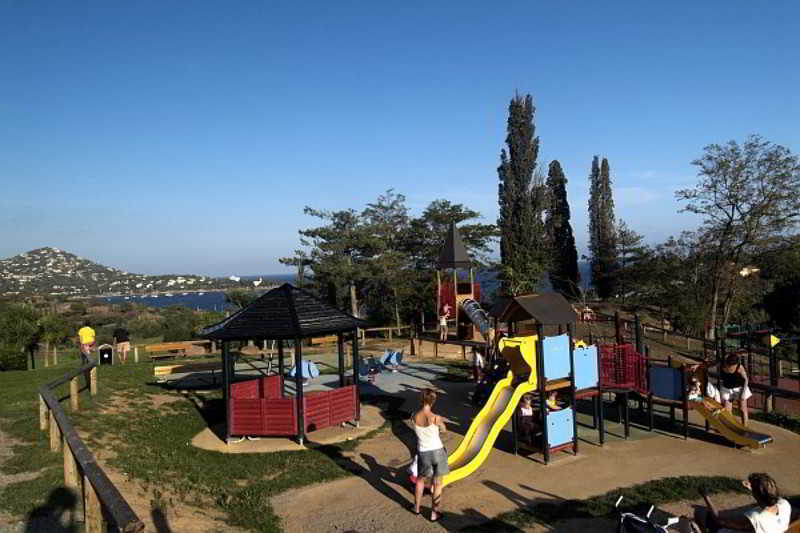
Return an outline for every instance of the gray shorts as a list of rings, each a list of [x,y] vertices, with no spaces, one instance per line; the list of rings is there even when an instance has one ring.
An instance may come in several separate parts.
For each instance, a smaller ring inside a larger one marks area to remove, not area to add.
[[[421,477],[441,477],[449,473],[447,452],[445,448],[441,448],[436,450],[419,452],[418,457],[418,472]]]

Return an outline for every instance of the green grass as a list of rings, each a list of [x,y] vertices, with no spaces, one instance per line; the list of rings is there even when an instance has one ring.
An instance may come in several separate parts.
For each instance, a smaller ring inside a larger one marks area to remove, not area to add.
[[[650,505],[661,505],[676,501],[697,499],[699,487],[705,487],[709,493],[736,492],[745,493],[740,480],[721,476],[682,476],[656,480],[625,488],[616,489],[595,497],[583,500],[569,500],[557,502],[545,502],[520,508],[500,515],[476,527],[468,528],[464,531],[517,531],[535,524],[552,524],[562,520],[578,518],[600,518],[613,517],[616,512],[614,505],[621,494],[624,498],[619,510],[635,512],[641,514],[646,512]]]
[[[106,449],[114,453],[109,464],[138,482],[153,495],[153,500],[161,506],[179,502],[202,506],[216,507],[226,513],[229,524],[260,532],[280,531],[279,519],[269,504],[270,497],[289,489],[352,475],[353,464],[341,454],[355,448],[360,442],[381,432],[385,426],[360,438],[332,446],[310,446],[304,451],[263,454],[225,454],[197,449],[189,444],[191,439],[210,424],[223,422],[221,392],[185,395],[153,385],[152,366],[141,364],[98,368],[98,396],[91,398],[86,391],[81,394],[79,413],[70,413],[67,402],[63,406],[78,428],[88,434],[86,442],[90,450]],[[47,434],[38,430],[38,400],[35,392],[39,384],[55,379],[65,370],[49,368],[30,372],[8,372],[0,374],[0,388],[3,392],[0,407],[0,428],[23,443],[13,447],[14,454],[1,468],[8,473],[33,472],[45,468],[37,478],[5,487],[0,494],[0,506],[17,515],[27,514],[35,506],[41,504],[49,492],[63,483],[62,455],[49,452]],[[398,416],[396,398],[365,398],[364,403],[377,404],[388,417]],[[171,396],[174,400],[155,408],[150,399],[155,394]],[[99,406],[114,406],[111,410],[98,416]],[[68,393],[66,387],[62,387],[61,395]]]

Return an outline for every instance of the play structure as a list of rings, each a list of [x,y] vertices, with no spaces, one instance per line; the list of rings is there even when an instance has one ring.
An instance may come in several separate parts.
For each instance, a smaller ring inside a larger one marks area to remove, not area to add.
[[[599,345],[601,375],[600,380],[601,391],[634,394],[641,400],[647,402],[648,428],[651,432],[654,427],[654,405],[669,406],[671,425],[676,425],[676,409],[682,410],[682,435],[688,439],[689,423],[688,414],[693,409],[704,418],[707,432],[712,427],[723,437],[735,445],[750,448],[760,448],[773,441],[770,436],[754,432],[743,426],[739,420],[726,410],[713,398],[707,396],[709,376],[704,366],[687,364],[667,359],[651,358],[639,353],[632,344]],[[690,378],[695,376],[700,382],[704,395],[702,401],[690,401],[688,391]],[[626,396],[623,402],[627,411],[628,400]]]
[[[360,374],[357,328],[366,327],[366,323],[323,302],[309,293],[287,283],[264,294],[248,306],[222,321],[203,329],[206,338],[222,342],[222,369],[223,397],[226,407],[226,443],[235,437],[250,436],[293,436],[302,444],[306,433],[349,421],[357,425],[360,418],[360,380],[345,375],[344,354],[344,341],[352,341],[353,377]],[[315,375],[311,367],[302,357],[302,340],[325,335],[337,335],[339,387],[332,390],[304,392],[305,379]],[[276,341],[278,353],[278,373],[256,369],[265,375],[255,378],[237,379],[235,365],[239,356],[232,352],[230,344],[234,342],[261,341],[267,339]],[[302,370],[294,373],[294,395],[287,394],[284,379],[284,345],[285,341],[292,341],[295,367]]]
[[[443,313],[444,308],[448,310],[452,321],[456,324],[455,336],[458,340],[482,342],[491,340],[493,333],[488,316],[479,303],[480,297],[480,285],[475,280],[473,267],[457,227],[451,222],[437,265],[436,278],[437,313]],[[459,278],[460,273],[465,275]]]
[[[507,375],[496,383],[486,403],[475,418],[460,445],[448,458],[450,473],[443,478],[443,484],[447,485],[471,474],[485,461],[502,429],[511,421],[515,429],[516,410],[523,396],[529,394],[537,396],[542,420],[542,451],[546,463],[554,452],[570,449],[577,454],[578,446],[574,407],[576,388],[588,389],[597,385],[598,371],[596,350],[593,346],[574,349],[571,337],[575,315],[567,301],[559,295],[535,295],[516,298],[510,302],[504,315],[507,321],[535,320],[538,328],[537,335],[499,339],[497,353],[508,366]],[[546,397],[552,391],[559,391],[570,398],[571,405],[554,412],[547,408]],[[566,325],[568,333],[550,337],[544,337],[544,325]],[[517,431],[513,429],[514,443],[517,443]]]

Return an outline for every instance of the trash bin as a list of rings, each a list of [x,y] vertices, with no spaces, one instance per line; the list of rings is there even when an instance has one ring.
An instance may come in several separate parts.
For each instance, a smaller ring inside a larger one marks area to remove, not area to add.
[[[113,364],[113,347],[108,344],[103,344],[98,348],[99,358],[99,364],[106,364],[110,365]]]

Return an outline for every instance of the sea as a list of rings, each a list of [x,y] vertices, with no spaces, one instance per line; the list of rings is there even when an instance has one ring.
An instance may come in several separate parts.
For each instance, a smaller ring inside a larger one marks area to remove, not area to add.
[[[117,304],[125,302],[135,303],[160,308],[174,306],[182,306],[196,310],[219,311],[232,310],[236,308],[225,301],[225,291],[211,291],[202,292],[177,292],[164,294],[99,297],[97,301]],[[483,298],[490,300],[500,284],[495,271],[485,270],[477,272],[477,281],[481,283]],[[242,281],[252,281],[261,279],[272,284],[294,283],[296,276],[291,274],[241,276]],[[589,273],[588,262],[579,262],[582,279],[582,286],[588,285]],[[544,292],[552,290],[546,276],[538,290]]]
[[[203,292],[187,292],[177,291],[169,293],[121,296],[103,296],[96,299],[97,302],[117,304],[128,302],[159,308],[175,306],[181,306],[195,310],[218,311],[234,310],[235,306],[225,302],[225,290],[211,290]],[[252,281],[263,279],[265,283],[275,284],[292,283],[296,279],[294,274],[273,274],[269,275],[242,276],[241,281]]]

